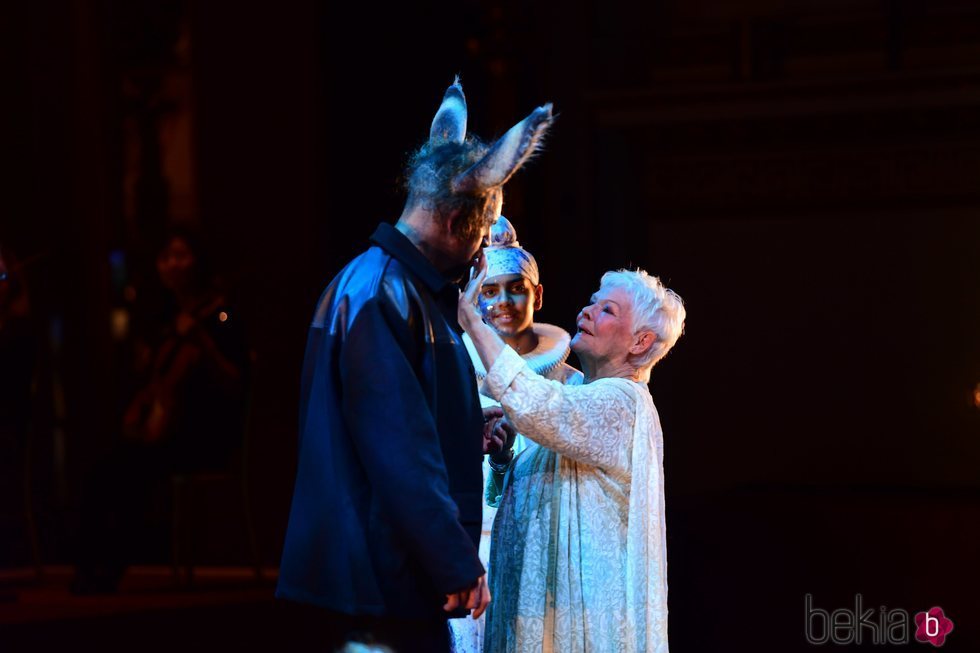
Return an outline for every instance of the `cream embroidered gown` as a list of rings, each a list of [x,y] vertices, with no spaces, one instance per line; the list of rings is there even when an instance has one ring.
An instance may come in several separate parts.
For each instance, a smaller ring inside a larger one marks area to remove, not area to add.
[[[530,440],[508,474],[493,528],[489,577],[491,597],[483,649],[489,653],[667,653],[667,596],[662,435],[658,416],[647,386],[624,379],[600,379],[584,385],[566,385],[538,376],[507,346],[492,366],[481,391],[501,402],[509,421]]]
[[[538,374],[561,383],[580,384],[582,380],[582,373],[565,363],[569,353],[570,334],[558,327],[542,323],[537,323],[531,326],[538,338],[538,344],[536,348],[522,357],[531,369]],[[486,614],[475,620],[470,617],[450,620],[455,653],[480,653],[483,649]],[[480,558],[486,568],[489,564],[491,529],[497,509],[484,503],[483,510],[483,525],[479,548]],[[478,383],[482,383],[486,376],[486,371],[468,335],[464,334],[463,339],[476,371]],[[516,455],[526,448],[527,442],[522,435],[517,435],[514,447]],[[482,407],[499,406],[498,402],[481,394]],[[484,486],[490,473],[488,464],[484,459]]]

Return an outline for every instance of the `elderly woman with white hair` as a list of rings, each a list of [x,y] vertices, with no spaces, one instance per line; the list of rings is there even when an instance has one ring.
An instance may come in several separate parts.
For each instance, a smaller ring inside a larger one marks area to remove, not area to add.
[[[491,602],[484,642],[484,652],[667,653],[667,593],[662,434],[658,415],[647,386],[653,366],[666,355],[682,333],[686,311],[679,296],[642,270],[607,272],[590,302],[577,316],[577,331],[571,343],[586,376],[583,385],[567,385],[541,377],[483,321],[475,303],[486,273],[485,261],[460,298],[458,316],[488,372],[481,391],[501,403],[509,424],[532,443],[511,461],[507,451],[494,454],[494,468],[509,467],[493,528],[490,567]]]

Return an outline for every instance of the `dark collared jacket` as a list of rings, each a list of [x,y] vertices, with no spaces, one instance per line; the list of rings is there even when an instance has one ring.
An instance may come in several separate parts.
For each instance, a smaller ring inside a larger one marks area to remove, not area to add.
[[[372,237],[372,247],[348,264],[321,295],[309,333],[301,387],[299,461],[276,596],[346,613],[421,617],[441,614],[446,594],[471,586],[484,571],[476,552],[481,528],[482,452],[482,417],[472,365],[462,343],[456,318],[458,288],[443,278],[406,237],[391,226],[382,223]]]

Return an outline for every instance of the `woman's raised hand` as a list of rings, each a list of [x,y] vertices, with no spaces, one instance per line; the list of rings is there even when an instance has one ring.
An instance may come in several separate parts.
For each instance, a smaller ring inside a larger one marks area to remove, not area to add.
[[[481,249],[475,265],[471,269],[468,283],[459,298],[457,319],[461,327],[469,333],[473,327],[482,323],[483,319],[477,303],[478,297],[487,274],[487,261]]]

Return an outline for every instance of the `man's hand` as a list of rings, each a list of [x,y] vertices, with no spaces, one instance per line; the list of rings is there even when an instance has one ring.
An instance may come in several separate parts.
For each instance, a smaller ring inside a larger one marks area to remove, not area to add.
[[[498,426],[504,415],[503,410],[499,407],[489,407],[483,409],[484,426],[483,427],[483,454],[499,451],[502,445],[498,433],[495,439],[495,435]]]
[[[496,459],[509,456],[517,435],[516,431],[503,414],[502,409],[496,407],[484,408],[483,453],[489,454]],[[507,462],[498,460],[497,462]]]
[[[501,444],[498,451],[490,451],[491,457],[496,458],[498,453],[508,457],[514,456],[512,450],[518,433],[505,417],[499,420],[492,435],[492,442]]]
[[[513,447],[516,436],[516,431],[506,419],[501,408],[496,407],[483,408],[484,418],[483,441],[483,453],[498,457],[510,451]]]
[[[447,601],[443,608],[446,612],[452,612],[461,607],[471,610],[471,614],[474,619],[478,619],[485,611],[491,600],[491,596],[489,590],[486,580],[486,576],[484,573],[477,581],[476,585],[469,589],[456,593],[447,595]]]

